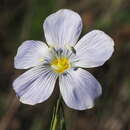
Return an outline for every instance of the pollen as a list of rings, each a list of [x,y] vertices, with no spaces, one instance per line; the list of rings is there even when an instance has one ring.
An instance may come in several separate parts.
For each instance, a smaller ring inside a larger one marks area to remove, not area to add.
[[[55,72],[60,73],[66,72],[64,71],[68,69],[71,67],[70,62],[68,58],[62,57],[63,58],[59,58],[52,60],[51,65],[51,66]]]

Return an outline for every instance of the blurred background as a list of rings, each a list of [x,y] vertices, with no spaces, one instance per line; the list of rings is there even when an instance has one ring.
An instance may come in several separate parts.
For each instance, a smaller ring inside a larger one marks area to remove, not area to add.
[[[99,80],[102,86],[103,90],[103,95],[98,99],[97,99],[95,107],[89,110],[81,111],[76,111],[69,108],[64,105],[67,130],[130,130],[130,1],[128,0],[61,0],[0,0],[0,130],[49,130],[50,123],[52,114],[52,108],[54,104],[57,97],[57,92],[55,91],[51,97],[46,102],[33,106],[25,105],[20,103],[16,97],[14,92],[12,88],[12,81],[24,71],[15,70],[13,66],[13,59],[16,53],[18,47],[23,41],[31,39],[36,40],[45,40],[42,25],[45,18],[52,13],[62,8],[66,8],[71,9],[77,12],[81,15],[83,22],[83,30],[81,36],[94,29],[99,29],[104,31],[110,35],[114,39],[115,43],[115,51],[113,55],[109,61],[105,63],[102,67],[95,68],[89,71]]]

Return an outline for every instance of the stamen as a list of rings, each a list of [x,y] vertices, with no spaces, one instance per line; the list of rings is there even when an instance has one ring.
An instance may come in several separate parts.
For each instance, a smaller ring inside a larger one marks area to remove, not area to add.
[[[76,54],[76,51],[74,47],[71,47],[71,51],[75,54]]]
[[[55,59],[51,62],[51,66],[55,72],[60,73],[66,72],[64,71],[68,69],[71,67],[69,59],[66,58],[66,57],[63,57]]]
[[[67,45],[67,47],[66,45],[67,50],[71,51],[73,54],[76,54],[76,51],[74,47],[72,46]]]

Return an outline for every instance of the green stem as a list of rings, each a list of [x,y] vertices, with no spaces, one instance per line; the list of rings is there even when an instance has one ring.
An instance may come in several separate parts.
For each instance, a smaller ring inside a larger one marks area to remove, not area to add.
[[[61,103],[61,105],[60,109],[61,107],[60,112],[61,112],[60,119],[60,130],[66,130],[65,122],[64,113],[63,105]]]
[[[52,119],[51,124],[50,130],[57,130],[58,128],[58,127],[60,120],[60,111],[61,99],[61,95],[57,101],[56,107],[54,107],[54,111]]]

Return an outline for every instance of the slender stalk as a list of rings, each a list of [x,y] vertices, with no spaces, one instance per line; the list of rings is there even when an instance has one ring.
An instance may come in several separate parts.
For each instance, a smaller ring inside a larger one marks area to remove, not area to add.
[[[64,115],[64,111],[62,103],[60,109],[60,115],[61,113],[60,118],[61,116],[60,121],[60,130],[66,130],[65,120]]]
[[[60,118],[61,118],[60,114],[61,100],[61,96],[59,96],[59,99],[57,101],[56,107],[54,107],[53,117],[52,118],[50,130],[57,130],[59,126],[60,122]]]

